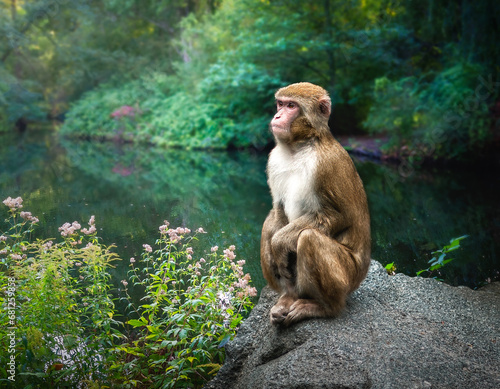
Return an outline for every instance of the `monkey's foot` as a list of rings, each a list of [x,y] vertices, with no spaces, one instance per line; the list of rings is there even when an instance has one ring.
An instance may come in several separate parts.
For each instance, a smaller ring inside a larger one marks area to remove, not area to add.
[[[298,299],[291,305],[287,314],[282,321],[283,325],[287,326],[293,323],[307,318],[328,316],[328,315],[324,307],[323,307],[314,300],[308,299]]]
[[[284,322],[287,317],[291,307],[293,303],[297,300],[290,296],[285,295],[280,297],[278,301],[271,309],[270,314],[270,318],[271,324],[277,325]]]

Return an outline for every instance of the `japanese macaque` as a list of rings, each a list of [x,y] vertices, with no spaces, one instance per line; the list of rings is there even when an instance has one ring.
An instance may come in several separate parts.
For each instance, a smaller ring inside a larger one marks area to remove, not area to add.
[[[366,196],[362,182],[348,153],[333,137],[328,126],[328,121],[331,111],[331,101],[326,90],[310,83],[296,83],[280,89],[276,92],[277,112],[269,125],[277,144],[270,154],[267,168],[268,180],[273,200],[273,207],[263,225],[261,241],[261,264],[264,277],[272,288],[280,293],[279,299],[270,311],[270,319],[273,324],[289,325],[305,318],[334,316],[340,312],[345,305],[347,295],[357,288],[365,277],[370,263],[371,247],[369,214]]]

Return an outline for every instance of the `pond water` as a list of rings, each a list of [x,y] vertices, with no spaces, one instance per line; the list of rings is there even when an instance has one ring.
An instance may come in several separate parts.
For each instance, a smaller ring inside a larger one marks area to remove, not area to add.
[[[24,208],[40,218],[37,236],[43,238],[58,237],[58,227],[67,222],[80,221],[83,226],[93,214],[104,244],[117,244],[116,252],[124,259],[112,272],[116,285],[126,276],[130,257],[139,257],[144,243],[153,244],[158,235],[158,226],[168,219],[173,227],[184,226],[193,229],[201,226],[210,233],[200,239],[200,248],[207,249],[214,245],[225,247],[235,244],[238,258],[248,261],[245,266],[259,289],[265,285],[260,269],[259,248],[261,226],[271,206],[271,199],[265,177],[266,155],[250,152],[210,152],[156,149],[143,146],[62,140],[53,132],[31,130],[23,134],[0,135],[0,199],[21,196],[24,200]],[[403,178],[394,166],[354,158],[368,194],[372,223],[372,257],[384,264],[394,262],[398,271],[414,276],[416,271],[427,267],[432,252],[448,243],[449,239],[468,234],[460,249],[452,253],[455,260],[446,266],[440,276],[451,284],[475,287],[500,277],[500,209],[497,205],[500,191],[498,172],[480,175],[480,171],[424,170]],[[0,231],[4,230],[3,215],[0,219]]]

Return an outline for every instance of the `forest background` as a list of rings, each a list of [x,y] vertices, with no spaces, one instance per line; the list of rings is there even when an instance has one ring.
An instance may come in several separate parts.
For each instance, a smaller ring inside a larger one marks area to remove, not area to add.
[[[67,135],[99,139],[116,138],[159,145],[198,148],[266,147],[273,140],[266,126],[273,111],[273,94],[276,89],[291,82],[308,81],[322,85],[331,93],[334,107],[331,124],[334,134],[385,136],[385,153],[400,157],[474,160],[496,153],[500,138],[499,121],[500,51],[497,47],[500,37],[500,2],[493,0],[410,0],[406,1],[376,0],[343,1],[329,0],[308,2],[288,0],[105,0],[101,1],[45,0],[32,1],[4,0],[0,3],[2,38],[0,42],[0,131],[24,128],[34,122],[64,120],[60,131]]]

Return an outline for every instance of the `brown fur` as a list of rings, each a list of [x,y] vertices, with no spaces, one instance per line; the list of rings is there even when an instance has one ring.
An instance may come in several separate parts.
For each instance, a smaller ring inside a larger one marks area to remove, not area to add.
[[[271,287],[280,293],[280,298],[270,312],[271,323],[288,325],[299,320],[310,317],[334,316],[344,307],[347,295],[358,287],[366,275],[370,260],[370,224],[368,207],[363,185],[351,159],[342,146],[333,138],[328,127],[331,103],[327,93],[323,88],[307,83],[298,83],[279,90],[275,95],[279,102],[293,102],[299,105],[300,113],[292,115],[286,131],[274,131],[274,125],[287,121],[286,112],[279,110],[271,124],[277,144],[270,156],[268,167],[269,182],[273,196],[273,207],[263,225],[261,244],[261,264],[264,276]],[[301,166],[311,169],[313,175],[309,179],[307,174],[300,176]],[[290,222],[287,212],[294,219]],[[302,176],[302,182],[296,178]]]

